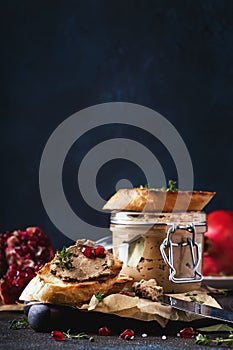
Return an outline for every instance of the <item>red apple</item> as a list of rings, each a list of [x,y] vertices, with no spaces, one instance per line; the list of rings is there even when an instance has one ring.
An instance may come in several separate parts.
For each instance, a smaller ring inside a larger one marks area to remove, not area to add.
[[[233,275],[233,210],[217,210],[212,212],[207,215],[207,231],[204,235],[205,242],[204,246],[203,269],[203,276],[213,275]]]

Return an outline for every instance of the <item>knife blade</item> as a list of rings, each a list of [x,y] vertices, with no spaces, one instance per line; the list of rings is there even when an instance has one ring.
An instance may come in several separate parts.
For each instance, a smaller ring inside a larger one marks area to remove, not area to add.
[[[231,311],[225,310],[211,306],[210,306],[196,302],[182,300],[168,295],[162,295],[162,296],[158,298],[161,303],[162,304],[171,306],[176,309],[188,312],[209,318],[223,321],[233,323],[233,312]]]

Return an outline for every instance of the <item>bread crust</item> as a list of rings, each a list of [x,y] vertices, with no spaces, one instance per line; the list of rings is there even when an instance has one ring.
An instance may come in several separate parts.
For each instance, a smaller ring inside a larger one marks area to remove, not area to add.
[[[215,194],[215,192],[199,191],[181,191],[177,192],[154,190],[148,189],[132,188],[134,189],[119,189],[106,203],[103,208],[105,210],[111,210],[109,211],[118,210],[130,211],[159,212],[172,212],[175,207],[175,211],[198,211],[202,210]],[[177,197],[178,199],[176,204]]]
[[[77,305],[81,303],[89,301],[94,294],[99,293],[107,295],[109,290],[113,288],[114,284],[116,284],[117,289],[115,289],[116,292],[122,289],[126,283],[132,280],[126,276],[122,279],[117,275],[114,277],[101,280],[97,280],[84,282],[67,282],[63,281],[58,277],[51,274],[50,269],[50,263],[47,263],[33,279],[29,283],[22,293],[20,297],[20,301],[37,301],[45,303],[49,303],[65,305]]]

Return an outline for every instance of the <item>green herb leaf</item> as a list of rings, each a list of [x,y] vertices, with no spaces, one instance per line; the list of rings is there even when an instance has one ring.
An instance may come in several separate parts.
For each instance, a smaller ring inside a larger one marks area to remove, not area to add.
[[[223,342],[223,338],[219,337],[221,338],[216,338],[215,340],[217,345],[221,345]]]
[[[167,188],[163,187],[159,188],[154,188],[150,187],[150,185],[149,184],[141,185],[140,184],[139,189],[145,190],[149,190],[150,188],[150,190],[159,191],[176,192],[178,192],[178,190],[176,186],[176,181],[170,180],[168,182],[168,186]]]
[[[59,261],[59,263],[58,265],[63,268],[69,269],[73,267],[71,257],[75,256],[74,255],[73,253],[69,251],[66,247],[62,247],[64,248],[60,251],[61,252],[57,251],[57,257]]]
[[[191,302],[197,302],[197,298],[193,296],[191,296],[189,297]]]
[[[229,346],[233,345],[233,333],[231,332],[230,332],[227,338],[218,337],[214,339],[211,339],[210,336],[201,334],[198,334],[195,339],[196,343],[200,345],[207,345],[211,344],[220,345],[225,344],[228,346]]]
[[[188,292],[184,295],[189,297],[191,302],[196,302],[201,304],[205,303],[202,301],[197,299],[197,298],[195,297],[199,295],[196,293],[194,293],[192,294]]]
[[[195,339],[196,343],[199,345],[208,345],[210,342],[210,337],[206,335],[198,334]]]
[[[150,189],[150,188],[149,184],[144,184],[146,185],[140,185],[139,189]]]
[[[174,185],[176,185],[176,181],[170,180],[168,182],[168,187],[167,191],[172,192],[178,192],[178,190],[176,186]]]
[[[102,294],[99,292],[98,291],[95,295],[96,299],[99,301],[103,300],[104,296],[104,294]]]
[[[27,318],[23,317],[22,318],[10,320],[8,323],[9,327],[9,329],[13,329],[14,330],[23,328],[27,328],[29,324]]]
[[[93,337],[89,337],[86,333],[82,332],[77,334],[76,335],[72,334],[70,329],[69,329],[65,332],[62,333],[69,339],[90,339],[88,340],[93,341]]]

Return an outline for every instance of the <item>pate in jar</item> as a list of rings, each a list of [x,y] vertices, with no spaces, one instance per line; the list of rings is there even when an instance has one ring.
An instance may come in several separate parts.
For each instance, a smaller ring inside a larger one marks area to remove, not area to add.
[[[143,279],[148,280],[152,278],[156,279],[158,285],[162,286],[165,293],[182,293],[200,288],[202,277],[202,260],[204,233],[206,230],[206,215],[203,211],[177,212],[168,213],[160,212],[152,212],[112,211],[111,217],[110,229],[112,233],[113,253],[124,262],[122,272],[134,278],[134,282]]]

